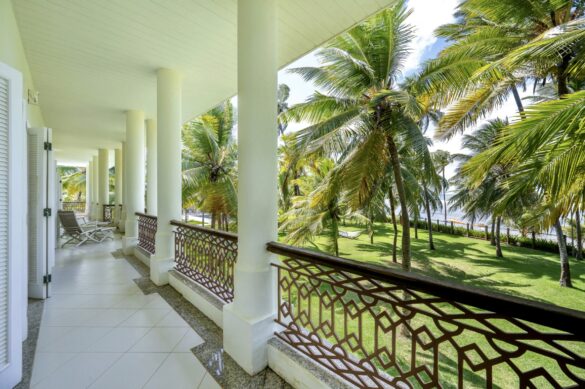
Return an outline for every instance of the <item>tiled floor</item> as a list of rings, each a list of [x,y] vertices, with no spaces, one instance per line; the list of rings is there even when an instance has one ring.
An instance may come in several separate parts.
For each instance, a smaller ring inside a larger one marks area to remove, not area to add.
[[[53,273],[53,296],[45,302],[31,379],[31,387],[60,389],[75,388],[124,388],[174,389],[181,388],[219,388],[218,384],[190,350],[194,347],[203,343],[203,339],[181,318],[161,296],[155,293],[147,295],[143,294],[133,281],[139,274],[126,260],[114,258],[111,253],[120,247],[120,239],[110,243],[58,250],[56,264]]]

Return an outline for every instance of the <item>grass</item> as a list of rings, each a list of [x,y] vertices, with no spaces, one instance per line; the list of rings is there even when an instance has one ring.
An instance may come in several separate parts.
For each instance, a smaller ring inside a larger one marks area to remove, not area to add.
[[[495,249],[488,241],[433,232],[436,250],[432,251],[428,247],[428,231],[419,230],[419,239],[414,239],[414,229],[411,229],[412,265],[414,271],[422,273],[433,278],[452,281],[475,287],[487,289],[578,310],[585,311],[585,261],[570,260],[573,288],[559,288],[560,263],[558,255],[530,249],[503,245],[504,258],[496,258]],[[370,244],[369,235],[365,232],[356,240],[339,238],[340,256],[356,260],[380,265],[400,268],[400,263],[392,264],[392,225],[377,224],[375,229],[374,244]],[[328,238],[320,235],[313,243],[307,243],[306,248],[327,252]],[[348,225],[340,228],[344,231],[359,231],[363,228]],[[400,247],[398,247],[398,261],[400,261]],[[402,240],[399,234],[398,246]]]
[[[571,266],[574,288],[561,288],[558,283],[560,269],[558,256],[530,249],[504,246],[504,258],[496,258],[495,248],[486,241],[438,233],[434,234],[436,250],[428,250],[428,233],[419,230],[419,238],[415,240],[412,229],[412,258],[413,270],[438,279],[442,279],[584,311],[585,297],[585,264],[571,260]],[[283,297],[293,305],[293,311],[304,327],[310,326],[316,329],[320,337],[334,343],[339,342],[323,329],[322,324],[334,324],[336,337],[342,340],[352,333],[359,339],[363,349],[351,352],[358,357],[375,354],[376,347],[388,347],[395,341],[396,362],[404,372],[409,370],[413,344],[411,338],[389,332],[379,331],[371,316],[385,311],[394,319],[398,318],[396,310],[390,303],[378,302],[373,310],[366,310],[353,319],[347,317],[347,304],[351,299],[361,305],[359,296],[352,292],[346,292],[331,306],[325,308],[319,295],[342,293],[325,284],[301,276],[296,281],[291,294]],[[376,234],[372,245],[366,232],[355,240],[339,238],[340,256],[366,262],[389,266],[401,266],[391,261],[392,226],[380,224],[376,226]],[[456,387],[458,351],[448,342],[444,342],[439,350],[440,375],[439,379],[443,387]],[[543,367],[564,385],[571,384],[568,378],[559,368],[554,360],[529,352],[513,361],[523,372]],[[473,331],[466,330],[452,339],[459,346],[476,345],[492,359],[502,354],[483,336]],[[519,386],[515,374],[503,363],[494,368],[494,387],[505,388]],[[445,333],[427,315],[416,315],[410,322],[413,328],[426,327],[435,338]],[[464,376],[465,388],[485,387],[485,372],[474,373],[467,367]],[[431,352],[417,345],[416,352],[418,366],[431,363]],[[306,247],[326,252],[329,242],[326,236],[321,236]],[[584,343],[564,342],[566,346],[578,355],[585,355]],[[519,331],[512,324],[504,322],[497,325],[502,329],[509,332]],[[445,303],[436,303],[435,306],[445,311],[452,311],[453,307]],[[384,370],[393,377],[401,374],[393,367]],[[298,293],[303,284],[314,292],[308,294]],[[344,226],[341,230],[356,231],[362,228],[354,226]],[[467,356],[478,363],[481,358],[473,352]],[[536,379],[537,387],[549,387],[544,381]],[[420,386],[411,378],[409,382],[414,387]],[[580,369],[578,375],[585,374],[585,370]],[[342,347],[347,350],[348,344]]]

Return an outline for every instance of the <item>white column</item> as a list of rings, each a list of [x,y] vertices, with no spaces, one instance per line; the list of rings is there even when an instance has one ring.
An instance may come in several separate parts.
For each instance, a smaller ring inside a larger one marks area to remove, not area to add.
[[[93,186],[92,195],[92,208],[91,219],[96,220],[98,219],[98,211],[99,205],[98,207],[99,197],[99,181],[98,177],[99,175],[98,160],[98,156],[93,156],[92,163],[93,161],[92,178],[92,188]]]
[[[127,167],[127,161],[126,142],[122,142],[122,166],[123,164],[122,171],[122,200],[121,204],[123,205],[122,208],[119,222],[118,223],[118,227],[121,232],[125,232],[126,215],[127,215],[126,209],[127,205],[127,170],[126,165]]]
[[[91,213],[93,198],[92,193],[93,189],[92,184],[92,176],[93,162],[90,160],[86,169],[86,211],[85,213],[89,219],[90,215],[91,217]]]
[[[99,183],[99,191],[98,200],[99,204],[98,209],[98,220],[103,220],[103,209],[104,205],[109,204],[109,149],[99,149],[98,152],[99,177],[98,175]]]
[[[250,374],[255,374],[267,366],[267,341],[273,335],[276,304],[276,293],[274,272],[270,265],[272,257],[266,250],[266,242],[277,240],[277,61],[277,29],[276,0],[239,0],[238,5],[238,211],[238,258],[235,270],[235,301],[223,308],[223,332],[224,348],[240,366]]]
[[[126,177],[126,190],[127,212],[125,228],[125,236],[123,241],[124,253],[131,254],[137,242],[138,232],[138,226],[135,212],[144,212],[145,178],[145,144],[144,115],[144,111],[131,110],[126,113],[126,152],[127,156],[125,165]]]
[[[147,160],[146,164],[147,168],[146,177],[146,186],[147,190],[146,197],[147,206],[146,206],[148,214],[153,215],[157,215],[157,123],[155,119],[146,119],[146,156]]]
[[[172,268],[174,255],[173,235],[170,221],[174,219],[180,220],[182,199],[181,198],[182,183],[181,178],[181,123],[182,99],[181,78],[178,72],[168,69],[158,69],[157,77],[157,171],[162,173],[157,179],[158,193],[157,215],[158,220],[155,255],[151,258],[150,267],[151,280],[158,285],[168,284],[168,271]]]
[[[114,212],[114,224],[117,225],[121,217],[119,204],[122,204],[122,194],[123,190],[122,185],[123,171],[122,154],[122,150],[118,148],[119,149],[115,149],[115,189]]]

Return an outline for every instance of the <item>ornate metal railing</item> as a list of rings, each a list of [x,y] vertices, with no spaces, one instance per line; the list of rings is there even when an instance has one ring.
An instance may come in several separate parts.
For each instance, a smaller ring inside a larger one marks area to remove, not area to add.
[[[76,202],[62,202],[62,209],[65,211],[73,211],[76,213],[85,213],[86,209],[86,202],[84,201],[80,201]]]
[[[103,211],[102,209],[103,215],[102,213],[103,221],[106,222],[112,222],[113,220],[113,213],[115,206],[115,204],[103,204]]]
[[[487,291],[435,280],[420,275],[357,262],[270,242],[267,250],[281,256],[276,266],[278,273],[278,315],[276,321],[281,327],[275,335],[299,351],[358,387],[367,388],[396,387],[430,388],[443,387],[531,388],[585,387],[585,313]]]
[[[135,214],[138,219],[138,246],[146,251],[151,254],[155,254],[155,238],[157,230],[157,217],[152,215],[148,215],[143,213],[136,212]]]
[[[186,276],[197,282],[226,303],[233,301],[234,291],[234,267],[237,259],[238,239],[236,234],[211,229],[178,221],[172,221],[171,224],[176,227],[175,232],[175,269]]]

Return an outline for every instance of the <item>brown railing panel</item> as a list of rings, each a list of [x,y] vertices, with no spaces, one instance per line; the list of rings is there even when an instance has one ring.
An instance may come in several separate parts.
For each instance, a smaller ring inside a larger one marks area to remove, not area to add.
[[[114,204],[103,204],[103,221],[106,222],[112,222],[113,220],[113,213],[115,206]]]
[[[84,201],[81,201],[77,202],[62,202],[62,209],[65,211],[73,211],[76,213],[85,213],[86,209],[86,202]]]
[[[198,283],[227,303],[233,301],[234,291],[234,268],[237,258],[238,239],[236,234],[211,229],[172,220],[171,224],[176,227],[175,232],[175,269]]]
[[[140,247],[146,251],[151,254],[155,254],[155,240],[157,229],[157,218],[158,217],[137,212],[135,214],[138,219],[138,247]]]
[[[275,335],[302,353],[359,387],[368,388],[395,387],[429,388],[442,387],[532,388],[549,387],[584,387],[585,381],[585,313],[432,279],[419,275],[334,257],[276,243],[268,243],[268,250],[282,256],[280,261],[274,264],[278,271],[278,311],[277,322],[282,328]]]

